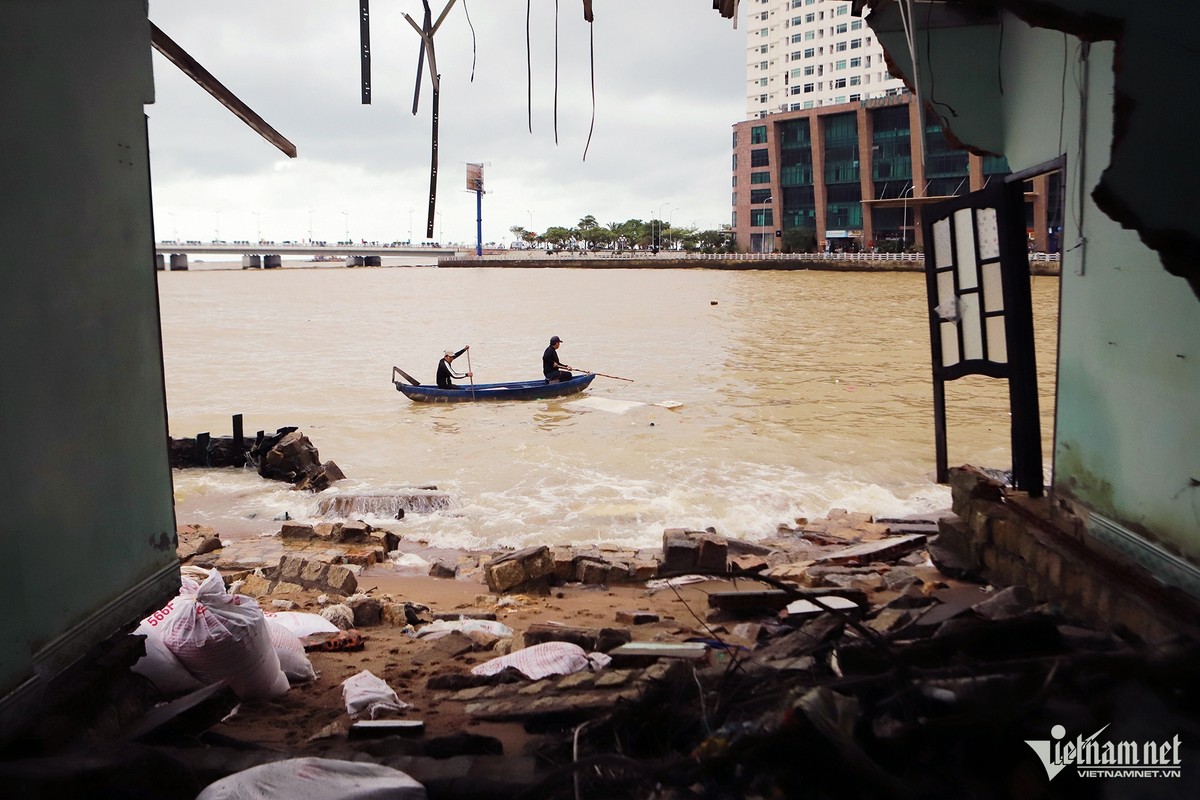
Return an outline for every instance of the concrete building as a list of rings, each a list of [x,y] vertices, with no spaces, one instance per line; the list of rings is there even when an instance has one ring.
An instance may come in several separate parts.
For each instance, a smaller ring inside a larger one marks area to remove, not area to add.
[[[889,76],[882,49],[862,19],[851,15],[851,0],[750,0],[744,3],[747,57],[747,119],[759,119],[781,111],[797,111],[898,94],[905,90],[903,81]]]
[[[781,251],[786,230],[810,231],[806,239],[819,249],[886,250],[923,248],[920,208],[929,202],[979,189],[1010,171],[1004,158],[966,152],[948,142],[936,117],[927,116],[924,138],[911,136],[923,124],[904,81],[889,74],[883,49],[861,17],[853,15],[850,0],[755,0],[746,5],[747,69],[747,120],[734,126],[732,222],[740,251],[762,253]],[[1039,176],[1027,185],[1027,227],[1031,248],[1043,252],[1058,250],[1061,200],[1057,176]]]

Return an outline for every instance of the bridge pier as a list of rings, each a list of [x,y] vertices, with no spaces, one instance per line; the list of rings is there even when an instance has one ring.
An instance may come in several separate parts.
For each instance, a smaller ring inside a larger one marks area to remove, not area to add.
[[[262,268],[262,260],[260,255],[244,254],[242,257],[242,269]]]
[[[361,256],[346,256],[343,264],[347,267],[356,267],[365,265],[365,257]]]
[[[165,259],[163,254],[157,253],[155,255],[155,269],[158,271],[163,271],[165,267]]]
[[[184,271],[188,270],[188,254],[174,253],[169,256],[169,265],[171,271]]]
[[[262,256],[262,265],[264,269],[268,269],[281,268],[282,263],[281,260],[281,255],[275,254],[270,254]]]
[[[381,257],[374,255],[364,256],[364,266],[373,267],[377,267],[381,266]]]

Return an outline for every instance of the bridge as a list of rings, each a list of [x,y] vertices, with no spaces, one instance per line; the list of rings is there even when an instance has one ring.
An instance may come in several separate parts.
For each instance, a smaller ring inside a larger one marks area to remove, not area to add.
[[[451,247],[439,247],[373,243],[367,244],[344,243],[256,242],[240,241],[228,242],[168,241],[156,243],[156,269],[163,270],[168,263],[171,270],[187,270],[188,256],[201,255],[220,255],[241,256],[243,268],[276,268],[282,266],[282,256],[298,256],[321,257],[325,260],[344,259],[348,266],[379,266],[382,257],[427,257],[434,260],[444,257],[451,257],[467,251]]]

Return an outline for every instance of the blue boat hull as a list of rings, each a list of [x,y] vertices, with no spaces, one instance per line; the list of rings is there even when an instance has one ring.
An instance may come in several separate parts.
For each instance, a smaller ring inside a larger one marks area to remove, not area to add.
[[[435,386],[422,385],[416,386],[401,381],[393,380],[397,390],[415,402],[436,402],[445,403],[502,400],[533,400],[550,399],[577,394],[587,388],[595,377],[595,374],[583,374],[563,382],[551,383],[541,380],[486,384],[450,389],[441,389]]]

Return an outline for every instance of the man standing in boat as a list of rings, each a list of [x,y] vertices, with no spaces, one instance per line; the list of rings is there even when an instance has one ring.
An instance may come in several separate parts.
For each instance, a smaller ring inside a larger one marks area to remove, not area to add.
[[[460,375],[453,372],[450,367],[451,362],[469,349],[469,344],[456,352],[449,349],[445,350],[443,358],[439,361],[436,380],[438,388],[443,389],[447,389],[458,388],[452,383],[452,379],[460,379],[473,377],[473,373],[469,371],[464,374]]]
[[[574,368],[560,362],[556,351],[563,341],[557,335],[550,338],[550,343],[543,354],[543,373],[547,381],[551,383],[568,380],[573,377],[570,371]]]

